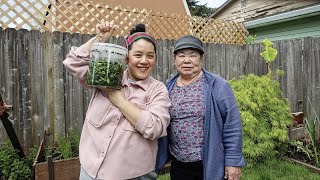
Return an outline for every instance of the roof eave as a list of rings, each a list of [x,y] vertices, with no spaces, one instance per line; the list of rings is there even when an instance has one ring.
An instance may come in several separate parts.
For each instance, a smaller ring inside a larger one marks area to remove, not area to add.
[[[265,26],[283,22],[290,21],[307,17],[315,16],[320,14],[320,5],[316,5],[314,6],[308,7],[300,9],[287,12],[279,14],[266,17],[254,20],[251,20],[244,22],[244,24],[247,29],[251,29]]]
[[[211,18],[216,15],[220,13],[220,11],[230,4],[232,1],[235,1],[233,0],[229,0],[227,1],[216,10],[213,14],[208,17]]]
[[[188,16],[191,16],[190,10],[186,1],[187,0],[182,0],[183,2],[184,7]]]

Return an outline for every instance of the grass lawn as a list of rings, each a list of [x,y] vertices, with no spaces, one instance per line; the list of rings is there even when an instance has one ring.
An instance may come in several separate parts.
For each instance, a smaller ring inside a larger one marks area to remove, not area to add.
[[[278,159],[273,159],[275,160],[270,160],[262,164],[252,167],[246,167],[242,169],[243,173],[242,180],[320,180],[320,174],[318,174],[302,166],[288,162],[284,160]],[[158,177],[158,180],[170,180],[169,174],[165,174]]]

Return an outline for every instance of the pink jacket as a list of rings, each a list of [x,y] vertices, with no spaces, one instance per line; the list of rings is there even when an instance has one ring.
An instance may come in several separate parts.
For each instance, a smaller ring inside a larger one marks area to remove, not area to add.
[[[122,83],[126,98],[142,110],[142,114],[135,128],[129,122],[122,114],[108,99],[100,90],[95,88],[86,114],[86,118],[83,126],[80,143],[80,162],[82,166],[90,176],[108,180],[118,180],[134,178],[148,173],[155,169],[156,158],[158,146],[157,141],[158,138],[167,135],[166,129],[169,124],[170,117],[169,112],[170,102],[168,92],[164,84],[150,76],[147,79],[128,84],[128,73],[126,69]],[[83,85],[87,86],[85,83],[89,60],[89,53],[80,48],[73,47],[63,62],[67,70],[80,81]]]

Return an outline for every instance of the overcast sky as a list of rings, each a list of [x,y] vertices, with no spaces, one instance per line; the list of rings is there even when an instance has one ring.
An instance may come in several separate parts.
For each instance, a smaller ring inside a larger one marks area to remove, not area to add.
[[[208,7],[217,8],[221,6],[221,5],[227,1],[228,0],[198,0],[199,2],[198,4],[202,5],[206,3],[207,3],[207,5]]]

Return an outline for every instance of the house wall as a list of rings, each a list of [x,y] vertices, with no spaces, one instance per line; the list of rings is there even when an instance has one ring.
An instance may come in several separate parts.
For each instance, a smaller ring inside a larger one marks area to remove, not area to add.
[[[157,12],[157,11],[165,13],[165,12],[179,14],[183,15],[187,15],[187,11],[183,3],[184,0],[89,0],[92,2],[101,4],[105,5],[106,4],[120,5],[123,7],[128,7],[142,9],[153,10]],[[85,4],[88,0],[82,0]]]
[[[314,4],[319,3],[319,0],[267,0],[269,1],[261,0],[237,0],[230,2],[229,5],[213,16],[211,17],[215,19],[229,20],[233,20],[238,22],[242,22],[249,19],[255,19],[261,17],[279,13],[282,12],[303,7]]]
[[[280,23],[271,25],[248,30],[251,35],[256,35],[256,42],[260,42],[265,38],[267,38],[273,41],[280,40],[291,39],[307,37],[320,37],[320,15],[315,16],[311,17]]]
[[[188,7],[184,5],[185,0],[148,0],[150,1],[142,0],[80,0],[82,1],[72,0],[66,1],[60,0],[56,0],[54,7],[58,7],[60,11],[55,11],[47,16],[54,21],[57,16],[58,21],[54,22],[54,27],[51,23],[46,23],[46,27],[49,29],[53,29],[55,27],[59,27],[59,30],[64,32],[68,30],[69,27],[74,27],[72,32],[77,32],[80,28],[81,32],[90,32],[95,31],[95,25],[99,22],[95,19],[102,20],[113,20],[120,25],[122,25],[122,29],[127,30],[123,33],[126,34],[136,23],[145,23],[149,17],[149,21],[154,20],[153,22],[161,27],[163,22],[159,19],[171,19],[165,17],[173,14],[184,16],[190,14]]]

